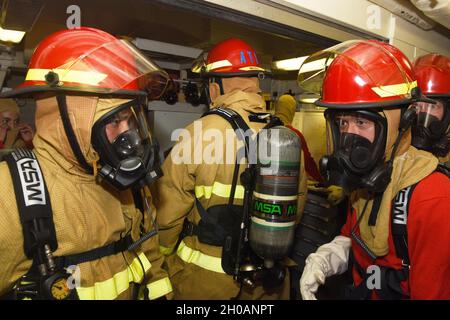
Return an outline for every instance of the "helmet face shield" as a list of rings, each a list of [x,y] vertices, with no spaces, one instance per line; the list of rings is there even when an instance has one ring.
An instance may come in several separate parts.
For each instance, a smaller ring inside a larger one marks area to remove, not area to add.
[[[298,84],[304,91],[321,95],[321,99],[316,104],[327,107],[352,108],[357,107],[361,108],[376,107],[386,104],[394,105],[411,98],[411,92],[417,85],[412,72],[411,64],[403,54],[396,48],[377,41],[369,41],[355,40],[345,42],[321,51],[310,56],[303,62],[299,70],[298,79]]]
[[[205,51],[201,53],[192,64],[191,68],[191,72],[198,74],[201,74],[205,72],[206,70],[206,61],[208,53],[209,52]]]
[[[159,176],[159,168],[158,149],[153,140],[148,127],[143,110],[143,106],[136,102],[138,100],[133,100],[118,107],[102,116],[95,122],[92,132],[92,143],[100,158],[100,164],[102,168],[99,175],[107,180],[120,190],[125,189],[136,183],[151,183],[150,178],[152,180]],[[153,176],[148,176],[154,170]]]
[[[417,125],[429,128],[433,125],[434,122],[440,122],[443,120],[445,111],[443,103],[440,101],[436,101],[436,104],[429,103],[425,102],[418,102],[414,105],[417,111],[418,118],[417,116]]]
[[[419,149],[425,150],[442,157],[447,155],[450,149],[449,133],[450,117],[450,101],[447,99],[435,99],[435,103],[418,102],[414,104],[417,112],[417,121],[412,126],[412,145]]]

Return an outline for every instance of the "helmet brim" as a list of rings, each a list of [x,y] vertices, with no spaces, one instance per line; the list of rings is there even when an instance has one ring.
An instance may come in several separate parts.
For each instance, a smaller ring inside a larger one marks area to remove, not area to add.
[[[341,103],[325,103],[320,99],[316,101],[315,100],[314,104],[320,107],[332,109],[346,110],[363,109],[385,108],[390,107],[399,107],[399,108],[407,106],[412,103],[411,99],[402,99],[386,101],[382,102],[366,103],[349,103],[345,104]]]
[[[91,95],[104,97],[108,97],[112,96],[117,97],[132,97],[145,96],[148,94],[144,91],[132,90],[119,90],[112,92],[108,90],[102,88],[98,88],[72,87],[56,87],[37,85],[35,86],[29,86],[15,89],[7,91],[0,93],[0,98],[33,98],[36,94],[43,93],[62,93],[78,95]]]

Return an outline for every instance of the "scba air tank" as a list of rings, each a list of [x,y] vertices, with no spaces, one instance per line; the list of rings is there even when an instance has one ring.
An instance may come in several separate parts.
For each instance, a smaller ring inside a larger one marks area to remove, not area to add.
[[[252,212],[249,237],[251,249],[264,260],[265,266],[270,268],[274,262],[286,256],[293,242],[297,212],[297,204],[300,169],[301,145],[299,137],[291,129],[281,126],[276,126],[259,134],[258,149],[258,161],[256,167],[256,181],[253,195]]]

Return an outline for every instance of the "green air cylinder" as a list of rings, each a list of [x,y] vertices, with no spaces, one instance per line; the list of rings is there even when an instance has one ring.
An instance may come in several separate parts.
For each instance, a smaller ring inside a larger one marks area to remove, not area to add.
[[[282,126],[278,126],[262,131],[258,136],[258,150],[256,170],[256,180],[252,203],[252,212],[249,236],[250,245],[253,251],[265,261],[265,266],[269,268],[273,265],[275,260],[281,259],[287,255],[293,243],[297,210],[298,189],[300,175],[301,143],[297,134],[290,129]]]

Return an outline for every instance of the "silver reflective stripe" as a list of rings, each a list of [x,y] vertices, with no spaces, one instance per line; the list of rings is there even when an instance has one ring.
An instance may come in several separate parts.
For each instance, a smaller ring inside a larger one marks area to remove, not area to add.
[[[24,158],[17,161],[16,163],[20,178],[21,182],[22,191],[24,196],[24,201],[26,206],[39,205],[46,205],[45,187],[42,173],[38,163],[36,159]]]

